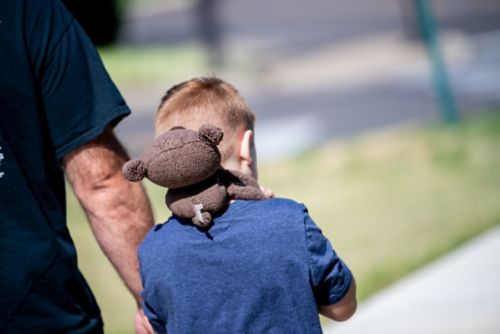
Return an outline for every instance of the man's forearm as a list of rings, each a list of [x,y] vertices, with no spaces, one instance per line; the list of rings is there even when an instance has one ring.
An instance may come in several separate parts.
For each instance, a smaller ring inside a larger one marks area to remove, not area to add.
[[[137,248],[152,224],[151,212],[143,190],[140,184],[134,184],[121,180],[122,175],[117,175],[107,180],[107,185],[79,197],[84,208],[93,232],[100,246],[139,303],[142,287],[140,280],[137,253]]]
[[[92,142],[73,152],[64,159],[64,165],[69,180],[87,216],[94,234],[100,246],[138,302],[140,301],[140,294],[142,287],[138,270],[137,247],[153,223],[150,205],[143,188],[140,184],[128,182],[121,173],[121,167],[128,157],[110,130],[106,130],[104,134]]]

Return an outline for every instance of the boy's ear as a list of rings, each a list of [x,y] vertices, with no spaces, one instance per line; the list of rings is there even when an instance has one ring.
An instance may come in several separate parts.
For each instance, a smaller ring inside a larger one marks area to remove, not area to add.
[[[254,143],[253,142],[254,138],[254,134],[252,130],[247,129],[243,134],[240,144],[240,151],[239,155],[242,162],[247,164],[250,167],[254,163],[253,148]]]

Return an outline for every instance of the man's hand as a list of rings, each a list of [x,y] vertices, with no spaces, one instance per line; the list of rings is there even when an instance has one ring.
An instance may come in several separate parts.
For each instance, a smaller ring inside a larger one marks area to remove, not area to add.
[[[136,334],[155,334],[155,333],[152,327],[144,313],[142,308],[139,308],[136,314],[135,323],[135,328]]]

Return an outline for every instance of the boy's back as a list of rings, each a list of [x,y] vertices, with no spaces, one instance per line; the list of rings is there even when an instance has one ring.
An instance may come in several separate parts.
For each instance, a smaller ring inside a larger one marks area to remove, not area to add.
[[[159,225],[146,237],[139,251],[144,287],[143,295],[146,313],[158,332],[183,333],[321,333],[317,305],[335,304],[346,294],[352,279],[350,271],[336,255],[330,245],[310,218],[305,207],[293,201],[284,199],[270,199],[259,201],[235,201],[219,216],[214,218],[214,224],[207,230],[199,229],[189,222],[173,217],[165,224]]]

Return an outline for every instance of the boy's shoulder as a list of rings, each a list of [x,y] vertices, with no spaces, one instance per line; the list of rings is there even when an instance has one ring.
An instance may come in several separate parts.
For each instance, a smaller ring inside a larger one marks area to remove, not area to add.
[[[255,209],[262,209],[262,210],[271,208],[275,209],[288,210],[296,210],[303,211],[308,209],[305,206],[305,205],[292,199],[276,197],[276,198],[267,199],[263,200],[241,201],[236,202],[244,202],[248,204],[250,208]]]
[[[182,234],[182,229],[189,228],[188,224],[185,223],[183,219],[175,216],[171,216],[162,223],[158,223],[153,226],[145,236],[138,248],[138,253],[140,255],[148,251],[165,247],[168,244],[164,243],[173,238],[175,239],[181,232]]]
[[[305,205],[294,200],[286,198],[270,198],[272,199],[260,200],[253,200],[249,201],[243,200],[239,200],[230,205],[230,207],[222,216],[223,219],[227,219],[230,221],[241,221],[243,225],[255,224],[259,225],[263,224],[266,225],[272,222],[289,224],[293,221],[297,222],[297,225],[301,225],[307,212]]]
[[[231,204],[227,210],[221,215],[221,219],[238,219],[242,217],[252,220],[252,217],[258,218],[279,219],[280,217],[287,218],[295,217],[300,218],[308,211],[305,205],[294,200],[286,198],[270,198],[272,199],[258,200],[237,200]]]
[[[237,200],[231,204],[224,212],[214,218],[215,225],[233,224],[239,222],[245,225],[254,223],[271,222],[285,222],[290,223],[291,220],[302,221],[304,216],[307,212],[305,205],[294,200],[286,198],[273,198],[262,200]],[[146,236],[141,245],[141,249],[146,245],[154,248],[156,243],[161,244],[167,239],[175,239],[182,238],[187,235],[191,238],[196,238],[196,235],[203,237],[205,236],[204,230],[198,228],[189,221],[175,216],[170,216],[164,223],[155,225]]]

